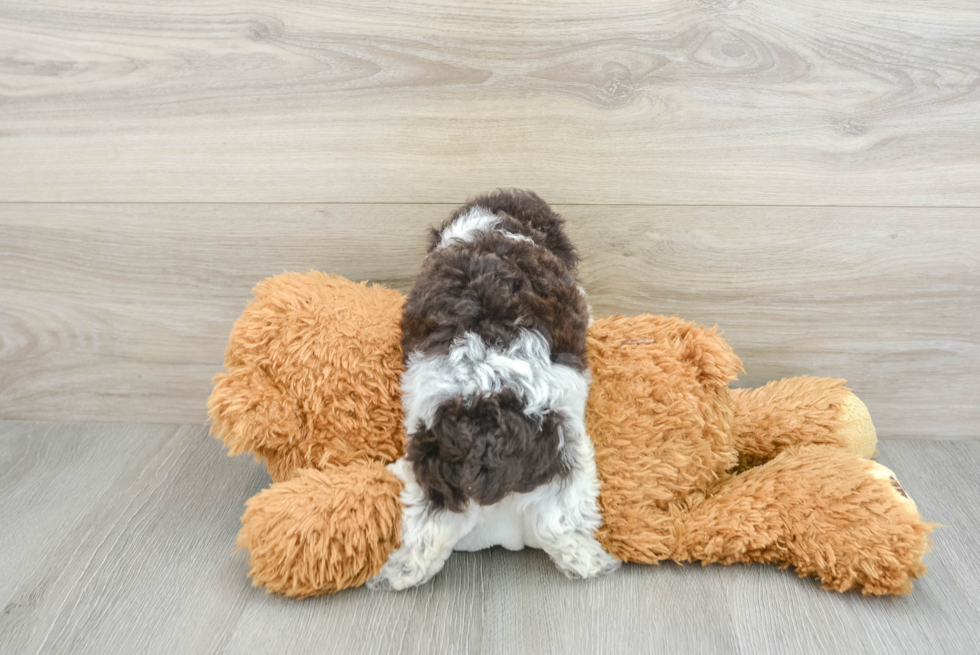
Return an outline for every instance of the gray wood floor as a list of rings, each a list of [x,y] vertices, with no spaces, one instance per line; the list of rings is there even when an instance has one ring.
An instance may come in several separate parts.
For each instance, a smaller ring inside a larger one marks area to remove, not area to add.
[[[817,584],[771,567],[628,566],[610,577],[585,583],[565,580],[539,551],[455,554],[444,573],[429,585],[400,594],[356,590],[301,602],[270,596],[248,584],[245,554],[230,555],[244,501],[269,482],[262,468],[245,457],[229,459],[201,425],[147,425],[116,423],[53,423],[0,421],[0,653],[425,653],[446,652],[515,653],[642,652],[693,653],[975,653],[980,651],[980,501],[980,441],[882,441],[880,460],[897,472],[927,518],[944,524],[928,557],[930,572],[909,597],[880,599],[821,591]]]

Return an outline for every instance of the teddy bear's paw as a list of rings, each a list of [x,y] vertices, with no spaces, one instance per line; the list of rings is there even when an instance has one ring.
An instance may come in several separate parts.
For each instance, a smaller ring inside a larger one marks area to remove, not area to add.
[[[604,550],[594,539],[580,541],[574,548],[567,549],[559,553],[551,553],[552,558],[559,569],[568,577],[572,579],[586,579],[609,573],[619,568],[622,563]]]
[[[888,481],[896,497],[904,504],[914,511],[918,512],[916,504],[899,482],[895,473],[886,467],[876,462],[872,462],[871,471],[872,475],[876,478]]]
[[[876,431],[869,412],[865,404],[853,393],[849,392],[838,408],[840,425],[838,431],[844,447],[848,451],[856,453],[867,459],[873,459],[876,452],[877,438]]]

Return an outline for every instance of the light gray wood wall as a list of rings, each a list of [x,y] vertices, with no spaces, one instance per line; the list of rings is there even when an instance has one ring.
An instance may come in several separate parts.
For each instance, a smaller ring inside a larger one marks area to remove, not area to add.
[[[421,256],[422,231],[470,195],[497,186],[530,186],[561,208],[584,257],[583,277],[596,313],[667,313],[722,327],[748,368],[743,385],[801,373],[846,377],[869,406],[882,437],[977,438],[980,419],[980,16],[970,0],[846,2],[628,0],[530,3],[217,1],[204,3],[0,1],[0,418],[201,422],[210,379],[219,369],[226,335],[258,279],[287,270],[318,269],[407,289]]]
[[[853,2],[849,0],[620,0],[504,2],[348,0],[298,3],[281,0],[221,0],[203,3],[93,0],[4,0],[1,6],[4,152],[0,165],[4,201],[456,202],[459,197],[499,185],[531,186],[557,203],[980,205],[977,164],[980,136],[978,93],[980,18],[974,0]]]
[[[980,348],[980,229],[976,210],[905,208],[633,207],[559,206],[584,254],[582,275],[596,314],[652,312],[677,315],[708,325],[719,324],[746,364],[745,384],[756,385],[775,378],[803,374],[846,377],[868,404],[882,435],[946,438],[977,434]],[[219,369],[228,329],[249,300],[251,286],[263,277],[285,271],[326,270],[407,290],[422,256],[424,227],[449,214],[450,205],[52,204],[0,204],[0,261],[3,356],[0,402],[4,418],[31,418],[202,421],[210,379]]]

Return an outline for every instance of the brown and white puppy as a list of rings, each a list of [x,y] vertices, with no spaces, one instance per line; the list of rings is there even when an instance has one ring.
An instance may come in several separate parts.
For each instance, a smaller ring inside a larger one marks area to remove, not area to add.
[[[408,453],[391,467],[404,483],[402,545],[389,559],[373,585],[400,589],[427,581],[438,571],[452,550],[481,548],[493,543],[517,549],[527,545],[545,549],[568,576],[587,577],[614,569],[618,563],[600,548],[593,534],[601,522],[596,501],[599,492],[592,445],[583,425],[589,378],[586,356],[587,302],[577,279],[578,255],[564,231],[564,220],[532,191],[500,191],[479,197],[455,212],[439,229],[432,230],[428,255],[406,304],[401,325],[406,368],[402,381]]]

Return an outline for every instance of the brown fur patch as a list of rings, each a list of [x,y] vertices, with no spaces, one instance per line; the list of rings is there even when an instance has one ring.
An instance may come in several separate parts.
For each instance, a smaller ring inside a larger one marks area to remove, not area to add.
[[[515,213],[503,216],[512,232],[534,236],[539,245],[509,238],[495,231],[481,232],[472,241],[455,243],[439,250],[430,249],[405,306],[401,322],[403,352],[445,353],[455,339],[469,332],[477,334],[487,343],[507,344],[515,339],[520,329],[535,329],[548,339],[553,359],[581,371],[586,368],[586,334],[588,323],[588,307],[579,290],[576,268],[577,256],[562,228],[564,221],[536,196],[540,204],[526,202],[526,197],[518,195],[516,201],[503,192],[475,200],[456,212],[443,228],[474,206],[487,206],[501,213],[506,208],[518,213],[528,205],[532,208],[528,214]]]
[[[419,429],[408,441],[408,456],[419,484],[426,489],[433,506],[457,512],[465,510],[467,500],[472,499],[482,505],[492,505],[511,492],[526,493],[556,477],[563,477],[571,473],[568,464],[558,455],[561,439],[559,419],[553,414],[547,415],[538,423],[523,415],[523,405],[512,391],[506,389],[492,397],[478,397],[470,406],[458,398],[438,408],[432,427]]]

